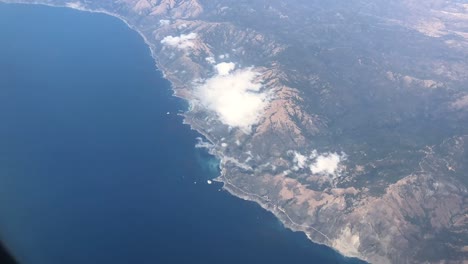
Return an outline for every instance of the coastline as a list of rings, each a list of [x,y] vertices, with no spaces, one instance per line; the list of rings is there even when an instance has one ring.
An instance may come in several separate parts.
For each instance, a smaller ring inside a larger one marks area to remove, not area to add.
[[[303,232],[312,243],[327,246],[345,257],[359,257],[357,256],[347,256],[333,247],[329,244],[320,242],[313,239],[317,235],[323,236],[327,242],[332,240],[329,237],[313,227],[300,225],[294,222],[284,210],[284,209],[273,204],[263,197],[245,191],[230,182],[226,175],[225,161],[225,157],[222,152],[217,151],[213,148],[209,148],[208,152],[219,160],[220,175],[213,180],[223,184],[222,189],[236,197],[248,201],[254,202],[259,205],[264,209],[270,212],[282,223],[284,227],[295,232]],[[168,77],[168,71],[164,66],[160,64],[156,55],[155,47],[139,29],[126,20],[126,18],[118,14],[102,9],[89,9],[78,6],[71,6],[65,2],[64,5],[57,5],[39,2],[4,2],[0,0],[0,2],[8,4],[37,5],[60,8],[67,8],[79,11],[109,15],[118,19],[125,23],[130,29],[138,33],[142,38],[144,42],[148,47],[152,58],[155,63],[156,71],[160,71],[164,79],[168,80],[171,86],[172,96],[182,99],[190,105],[192,104],[191,99],[180,94],[175,86],[175,82]],[[189,126],[191,130],[195,131],[204,137],[210,144],[214,144],[214,140],[200,128],[187,117],[187,113],[190,109],[183,109],[183,113],[179,113],[183,118],[183,123]]]

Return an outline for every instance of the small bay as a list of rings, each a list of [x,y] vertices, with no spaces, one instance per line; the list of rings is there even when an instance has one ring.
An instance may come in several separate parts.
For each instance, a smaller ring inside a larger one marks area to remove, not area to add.
[[[148,48],[139,35],[118,19],[107,15],[33,5],[0,4],[0,239],[21,264],[186,263],[360,263],[341,256],[329,248],[311,243],[304,235],[285,229],[277,219],[254,203],[241,200],[223,191],[219,183],[207,184],[207,180],[216,177],[218,173],[211,165],[215,159],[202,150],[194,148],[198,134],[182,123],[182,118],[176,114],[185,108],[185,103],[171,95],[170,85],[156,69]]]

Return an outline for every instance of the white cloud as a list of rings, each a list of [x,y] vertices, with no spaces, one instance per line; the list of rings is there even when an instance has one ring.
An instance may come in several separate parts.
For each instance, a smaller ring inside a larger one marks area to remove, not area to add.
[[[213,57],[206,57],[205,59],[208,63],[213,64],[217,63],[216,62],[215,58]]]
[[[308,158],[300,153],[295,151],[294,153],[294,157],[293,161],[294,161],[297,167],[302,169],[306,167],[307,166]]]
[[[251,127],[258,122],[268,102],[268,95],[260,91],[262,85],[254,80],[259,74],[250,68],[240,69],[234,71],[235,63],[221,63],[214,66],[217,74],[197,86],[196,95],[203,106],[210,110],[215,112],[222,123],[232,127],[240,128],[246,133],[250,133]]]
[[[162,40],[161,41],[162,44],[166,45],[180,49],[184,49],[193,48],[195,45],[193,41],[193,40],[197,38],[197,34],[195,33],[191,33],[189,34],[182,34],[179,36],[167,36]]]
[[[215,66],[216,71],[217,69],[218,75],[225,76],[229,74],[234,70],[236,66],[235,64],[231,62],[227,63],[228,62],[223,62],[216,65]]]
[[[170,23],[170,20],[161,19],[159,22],[161,27],[162,26],[170,25],[171,21]]]
[[[197,142],[195,146],[197,148],[204,148],[210,150],[214,148],[214,145],[209,142],[205,141],[200,137],[198,137],[196,138]]]
[[[317,150],[313,150],[308,156],[302,154],[296,151],[290,150],[288,154],[292,159],[293,165],[291,168],[292,171],[298,171],[307,168],[314,174],[322,175],[327,176],[336,177],[340,176],[343,170],[341,163],[342,161],[346,160],[347,156],[344,152],[340,154],[333,152],[321,153],[319,154]]]
[[[80,9],[80,10],[84,8],[83,4],[77,1],[78,2],[70,2],[66,3],[66,7],[68,7],[74,9]]]
[[[339,176],[340,169],[339,166],[342,160],[346,158],[344,154],[340,155],[336,153],[326,153],[317,156],[314,162],[310,165],[310,169],[313,174],[321,174],[331,176],[335,176],[333,177]]]

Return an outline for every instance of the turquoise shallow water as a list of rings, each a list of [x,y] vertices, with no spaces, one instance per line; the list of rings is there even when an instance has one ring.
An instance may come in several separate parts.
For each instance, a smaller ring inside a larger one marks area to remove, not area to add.
[[[115,18],[65,9],[36,6],[0,4],[0,238],[16,258],[23,264],[164,263],[356,263],[337,254],[329,248],[310,243],[303,234],[292,232],[284,228],[275,217],[255,204],[238,199],[221,190],[219,184],[207,185],[206,180],[216,176],[212,157],[194,147],[198,135],[183,124],[181,118],[174,114],[183,107],[183,102],[172,97],[169,85],[155,69],[148,49],[140,37]]]

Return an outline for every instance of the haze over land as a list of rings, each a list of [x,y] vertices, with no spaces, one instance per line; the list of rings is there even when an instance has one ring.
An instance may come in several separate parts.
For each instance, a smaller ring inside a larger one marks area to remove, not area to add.
[[[468,261],[468,180],[468,4],[464,1],[414,1],[410,0],[376,1],[353,0],[349,1],[262,0],[250,2],[223,0],[126,0],[115,1],[1,0],[5,2],[38,3],[104,12],[118,16],[141,34],[151,48],[158,66],[172,83],[177,96],[187,99],[192,104],[184,120],[211,141],[211,151],[220,158],[223,171],[218,180],[224,182],[224,188],[239,197],[255,201],[278,217],[286,226],[306,233],[311,240],[325,244],[348,256],[354,256],[373,263],[462,263]]]

